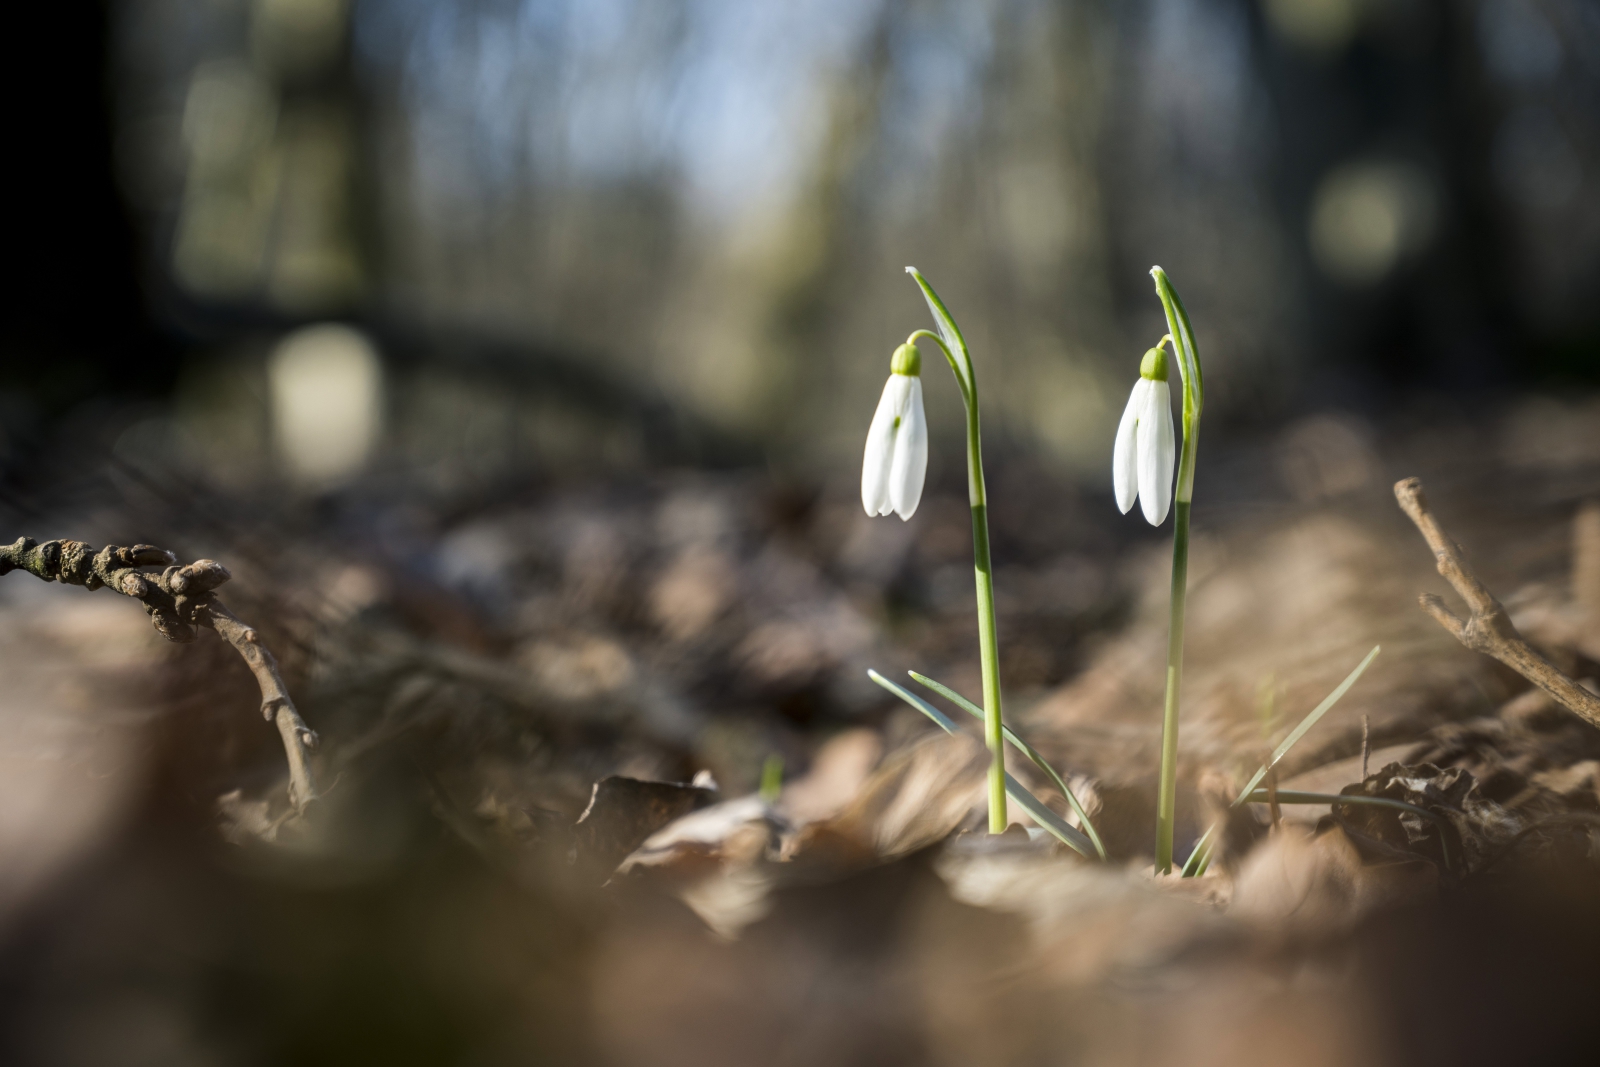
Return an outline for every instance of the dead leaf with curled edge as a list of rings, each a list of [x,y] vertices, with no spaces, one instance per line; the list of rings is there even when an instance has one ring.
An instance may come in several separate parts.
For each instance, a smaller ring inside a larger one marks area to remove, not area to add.
[[[573,827],[574,863],[588,880],[598,883],[606,881],[626,857],[655,832],[690,812],[713,803],[717,797],[715,791],[691,785],[647,781],[611,775],[595,783],[589,804]]]
[[[767,912],[767,894],[775,879],[765,860],[775,852],[784,823],[759,796],[751,795],[692,812],[657,831],[619,865],[616,876],[647,879],[679,897],[718,935],[729,940]]]
[[[1380,797],[1420,807],[1441,817],[1448,826],[1412,813],[1368,805],[1334,804],[1334,818],[1358,839],[1428,858],[1442,870],[1459,875],[1476,869],[1523,829],[1523,821],[1499,804],[1482,796],[1473,774],[1459,767],[1440,768],[1431,764],[1408,765],[1392,762],[1363,782],[1345,787],[1341,795]]]

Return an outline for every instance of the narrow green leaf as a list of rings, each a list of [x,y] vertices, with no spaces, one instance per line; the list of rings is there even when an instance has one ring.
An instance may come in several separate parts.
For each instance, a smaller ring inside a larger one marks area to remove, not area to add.
[[[1345,694],[1362,675],[1381,650],[1381,646],[1374,646],[1360,664],[1318,705],[1298,724],[1273,752],[1268,763],[1258,769],[1230,806],[1239,807],[1265,777],[1269,769],[1277,764],[1288,752]],[[1183,877],[1202,876],[1209,867],[1212,850],[1209,841],[1219,824],[1213,824],[1197,843],[1183,869]]]
[[[1383,807],[1406,812],[1429,820],[1446,832],[1450,829],[1448,820],[1436,813],[1415,805],[1390,798],[1343,794],[1327,794],[1298,791],[1277,790],[1277,800],[1278,804],[1297,805],[1328,804],[1350,804],[1360,806]],[[1256,789],[1241,799],[1248,803],[1267,804],[1271,802],[1270,790]],[[1450,866],[1448,832],[1440,833],[1441,849],[1446,866]]]
[[[1199,414],[1204,401],[1203,380],[1198,353],[1189,319],[1181,298],[1163,269],[1158,266],[1152,268],[1151,272],[1167,318],[1169,332],[1179,350],[1179,356],[1185,386],[1193,392],[1195,415]]]
[[[784,758],[779,753],[772,753],[767,756],[762,768],[758,793],[762,800],[770,804],[776,802],[782,791],[784,764]]]
[[[1273,752],[1268,763],[1258,769],[1243,789],[1233,805],[1237,807],[1244,799],[1265,777],[1269,769],[1279,763],[1288,752],[1345,694],[1362,675],[1381,650],[1381,646],[1375,646],[1362,661],[1340,684],[1337,688],[1308,714],[1285,738]]]
[[[1108,859],[1103,845],[1086,812],[1065,781],[1035,749],[1008,726],[1002,725],[1003,736],[1046,774],[1063,794],[1079,819],[1084,831],[1102,860]],[[911,678],[955,703],[981,722],[985,718],[983,709],[952,689],[915,671],[907,671]]]
[[[1356,794],[1331,794],[1281,789],[1276,791],[1279,804],[1295,805],[1334,804],[1346,803],[1394,808],[1422,816],[1440,824],[1448,823],[1442,816],[1416,805],[1386,797],[1375,797]],[[1269,802],[1271,791],[1262,787],[1254,790],[1244,799],[1246,803],[1264,804]]]
[[[970,397],[972,390],[970,354],[960,331],[953,318],[933,288],[915,267],[908,266],[906,270],[914,279],[923,293],[940,335],[951,353],[959,356],[957,373],[964,392]]]
[[[928,703],[906,689],[891,681],[872,669],[868,669],[868,674],[870,679],[926,716],[947,733],[954,734],[960,732],[955,722]]]
[[[1045,829],[1079,854],[1089,858],[1093,845],[1086,836],[1057,815],[1010,775],[1006,773],[1005,782],[1007,794]],[[959,731],[954,722],[922,699],[873,670],[868,670],[869,677],[876,683],[922,713],[951,735]]]
[[[1195,877],[1203,875],[1208,868],[1212,852],[1211,838],[1221,824],[1213,823],[1196,843],[1181,872],[1181,877]]]
[[[1087,858],[1092,858],[1092,843],[1079,831],[1050,809],[1011,775],[1006,772],[1005,783],[1008,796],[1027,812],[1037,823],[1079,854]]]
[[[1418,806],[1389,798],[1339,794],[1339,795],[1280,790],[1276,792],[1278,803],[1287,805],[1316,804],[1349,804],[1382,807],[1405,811],[1430,820],[1443,829],[1449,822],[1442,817]],[[1184,870],[1184,877],[1202,876],[1208,868],[1212,851],[1208,841],[1219,824],[1213,824],[1197,844]],[[1272,802],[1269,790],[1257,789],[1240,798],[1241,802],[1263,804]],[[1446,865],[1451,865],[1447,833],[1441,833],[1441,849]]]

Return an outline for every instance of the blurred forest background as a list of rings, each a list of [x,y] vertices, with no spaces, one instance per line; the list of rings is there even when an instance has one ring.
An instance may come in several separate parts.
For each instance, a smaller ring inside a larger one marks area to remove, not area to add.
[[[807,478],[849,480],[892,346],[926,317],[901,267],[914,262],[940,288],[970,337],[983,376],[990,450],[1023,455],[1099,489],[1135,359],[1163,331],[1146,272],[1159,261],[1186,294],[1212,371],[1211,424],[1247,434],[1330,407],[1381,420],[1426,394],[1473,403],[1509,386],[1558,390],[1600,374],[1600,10],[1580,0],[1139,0],[840,0],[731,4],[697,0],[122,0],[85,12],[30,5],[17,32],[51,74],[12,69],[11,249],[21,268],[4,289],[3,453],[14,474],[66,424],[125,454],[158,454],[220,484],[333,487],[364,469],[476,494],[533,468],[564,475],[682,462],[757,462]],[[959,403],[942,373],[929,375],[935,482],[959,480]]]

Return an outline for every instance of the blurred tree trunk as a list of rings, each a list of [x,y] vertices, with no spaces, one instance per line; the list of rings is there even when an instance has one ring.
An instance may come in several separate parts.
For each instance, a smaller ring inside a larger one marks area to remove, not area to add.
[[[9,438],[35,419],[58,413],[93,394],[108,391],[160,392],[170,384],[177,365],[176,348],[153,327],[144,300],[137,238],[117,183],[113,155],[113,128],[107,73],[111,52],[110,10],[107,2],[74,5],[23,4],[11,12],[6,33],[15,53],[3,70],[8,165],[4,168],[4,203],[8,220],[6,250],[10,267],[0,298],[5,326],[0,335],[0,355],[6,367],[0,422]]]

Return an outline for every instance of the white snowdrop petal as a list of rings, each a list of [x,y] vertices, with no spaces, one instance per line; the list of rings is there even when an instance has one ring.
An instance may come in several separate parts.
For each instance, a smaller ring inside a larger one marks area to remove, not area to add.
[[[909,384],[901,424],[896,434],[892,467],[889,479],[889,490],[894,512],[907,521],[917,509],[924,484],[928,453],[928,438],[920,378],[908,377]]]
[[[1160,515],[1164,518],[1171,504],[1175,488],[1174,477],[1177,453],[1175,429],[1169,383],[1155,383],[1154,393],[1158,394],[1153,403],[1155,410],[1154,426],[1159,437],[1158,453],[1160,458],[1157,486],[1161,495]]]
[[[873,418],[865,445],[862,475],[862,503],[868,516],[886,515],[892,510],[889,491],[889,479],[893,456],[894,424],[901,391],[895,386],[895,379],[904,376],[890,375]]]
[[[1113,459],[1113,485],[1117,505],[1122,513],[1126,514],[1134,504],[1138,489],[1137,478],[1136,445],[1137,425],[1144,394],[1149,383],[1141,376],[1133,388],[1117,431]]]
[[[1152,381],[1139,420],[1138,449],[1138,470],[1139,492],[1144,516],[1151,525],[1159,525],[1166,517],[1172,498],[1172,476],[1174,464],[1174,436],[1168,383]]]

